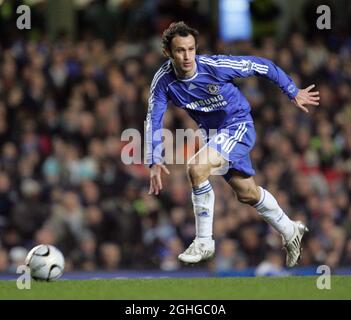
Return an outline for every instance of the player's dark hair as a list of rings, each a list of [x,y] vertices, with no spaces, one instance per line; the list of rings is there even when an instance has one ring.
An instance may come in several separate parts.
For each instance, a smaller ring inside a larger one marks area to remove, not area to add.
[[[189,35],[190,35],[194,36],[196,48],[197,47],[198,41],[199,32],[195,29],[190,27],[182,21],[177,22],[171,23],[169,27],[163,32],[162,39],[162,49],[171,52],[171,43],[173,38],[178,35],[178,36],[185,37]]]

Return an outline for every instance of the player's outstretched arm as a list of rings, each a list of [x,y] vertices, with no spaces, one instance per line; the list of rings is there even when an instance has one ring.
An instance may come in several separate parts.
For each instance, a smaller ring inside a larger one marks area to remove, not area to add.
[[[319,96],[319,91],[310,91],[316,86],[313,84],[304,89],[300,89],[297,94],[293,100],[293,101],[298,108],[307,113],[309,112],[309,111],[306,106],[311,105],[318,106],[319,104],[320,97]]]
[[[170,173],[166,166],[162,164],[153,164],[150,170],[150,183],[149,194],[151,194],[155,193],[155,195],[158,195],[160,190],[162,190],[162,181],[161,177],[162,171],[167,174],[171,174]]]

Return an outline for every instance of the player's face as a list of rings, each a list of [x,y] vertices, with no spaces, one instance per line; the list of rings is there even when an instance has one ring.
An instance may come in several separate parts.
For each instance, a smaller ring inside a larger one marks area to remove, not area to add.
[[[195,38],[191,35],[184,37],[176,35],[172,40],[171,47],[172,53],[171,57],[173,58],[173,63],[177,71],[181,77],[191,77],[195,72],[196,68],[195,61],[196,49]]]

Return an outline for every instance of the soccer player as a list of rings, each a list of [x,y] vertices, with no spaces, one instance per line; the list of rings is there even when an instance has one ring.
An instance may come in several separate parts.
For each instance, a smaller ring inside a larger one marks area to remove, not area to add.
[[[150,185],[149,194],[158,194],[162,188],[161,173],[170,174],[163,161],[160,150],[162,145],[160,131],[167,105],[170,100],[178,107],[185,109],[202,130],[218,129],[218,134],[208,137],[206,145],[198,151],[188,163],[187,171],[192,187],[192,200],[196,223],[196,237],[190,246],[177,258],[186,263],[194,263],[211,258],[215,251],[215,244],[212,237],[215,194],[208,179],[213,169],[227,167],[227,173],[222,175],[236,194],[239,201],[254,207],[260,216],[282,235],[283,243],[286,250],[286,266],[291,267],[297,264],[301,254],[301,239],[308,229],[302,222],[291,220],[281,208],[271,193],[255,183],[253,177],[255,173],[251,163],[249,154],[254,145],[256,136],[249,103],[234,83],[232,79],[253,76],[262,76],[272,81],[294,102],[296,107],[308,113],[307,105],[319,105],[319,91],[312,91],[314,85],[299,90],[292,79],[269,59],[253,56],[196,55],[198,31],[188,26],[183,21],[171,24],[164,32],[162,38],[163,54],[170,59],[156,72],[151,84],[148,111],[146,119],[147,152],[146,159],[150,167]]]

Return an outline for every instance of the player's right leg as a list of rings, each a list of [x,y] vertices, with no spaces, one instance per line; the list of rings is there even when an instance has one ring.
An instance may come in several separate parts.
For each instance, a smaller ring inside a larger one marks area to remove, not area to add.
[[[208,179],[211,174],[212,170],[220,167],[225,163],[225,159],[215,150],[206,146],[205,146],[191,159],[189,161],[187,170],[188,176],[192,186],[192,198],[196,227],[196,236],[194,240],[186,250],[178,256],[179,260],[186,263],[196,263],[210,258],[214,255],[215,249],[215,243],[212,238],[213,230],[213,220],[215,196],[211,185]]]

